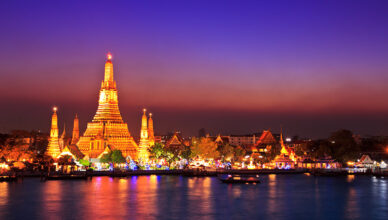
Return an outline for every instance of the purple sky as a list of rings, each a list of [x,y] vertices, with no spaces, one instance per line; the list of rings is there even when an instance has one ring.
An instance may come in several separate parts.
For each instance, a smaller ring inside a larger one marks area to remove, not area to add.
[[[118,86],[120,110],[133,135],[139,136],[141,110],[144,106],[154,113],[156,133],[180,130],[186,135],[195,135],[202,126],[212,133],[245,133],[256,132],[269,128],[276,132],[282,126],[288,135],[322,137],[339,128],[348,128],[360,134],[388,134],[388,12],[388,1],[353,1],[140,1],[50,1],[7,1],[1,3],[0,12],[1,33],[0,38],[0,98],[2,102],[0,110],[0,133],[15,129],[34,129],[49,130],[51,107],[57,104],[61,128],[64,122],[71,128],[74,114],[79,113],[82,129],[93,118],[97,107],[98,92],[103,75],[105,55],[108,51],[112,52],[116,78]]]

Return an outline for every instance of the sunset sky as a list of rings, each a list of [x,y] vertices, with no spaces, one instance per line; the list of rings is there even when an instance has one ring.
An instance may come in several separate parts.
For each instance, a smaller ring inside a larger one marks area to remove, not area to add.
[[[203,127],[212,134],[244,134],[269,129],[277,133],[282,125],[287,135],[326,137],[330,132],[343,128],[352,129],[356,134],[388,135],[388,1],[350,1],[61,1],[5,1],[0,4],[0,34],[0,132],[7,132],[13,129],[38,129],[49,132],[52,105],[58,106],[60,132],[65,122],[69,133],[72,126],[72,118],[78,112],[82,130],[93,117],[97,108],[98,93],[103,76],[105,58],[107,51],[112,53],[116,81],[119,93],[119,104],[122,115],[133,135],[137,137],[140,130],[141,110],[144,106],[153,112],[156,133],[163,134],[169,131],[181,130],[185,136],[197,134],[199,129]]]

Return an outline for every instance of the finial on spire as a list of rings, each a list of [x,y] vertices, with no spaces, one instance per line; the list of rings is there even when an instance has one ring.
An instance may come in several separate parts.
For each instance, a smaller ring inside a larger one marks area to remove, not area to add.
[[[54,113],[55,112],[57,111],[57,107],[55,105],[53,108]]]
[[[112,59],[112,55],[109,51],[107,54],[107,59],[110,61]]]

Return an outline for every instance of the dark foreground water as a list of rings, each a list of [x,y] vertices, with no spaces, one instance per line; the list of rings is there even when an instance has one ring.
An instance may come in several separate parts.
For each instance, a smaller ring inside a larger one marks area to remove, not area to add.
[[[220,183],[217,178],[192,178],[169,176],[146,176],[117,179],[106,177],[96,177],[91,181],[53,181],[41,182],[37,179],[26,179],[21,183],[0,183],[0,219],[118,219],[122,218],[131,219],[388,219],[388,179],[377,179],[373,177],[360,176],[336,177],[316,177],[304,175],[262,175],[262,184],[254,185],[231,185]]]

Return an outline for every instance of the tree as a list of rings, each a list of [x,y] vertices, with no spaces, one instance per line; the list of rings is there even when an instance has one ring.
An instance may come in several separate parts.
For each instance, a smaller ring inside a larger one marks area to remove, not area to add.
[[[234,148],[234,160],[237,161],[242,161],[246,153],[246,151],[240,146],[238,146]]]
[[[80,164],[86,167],[89,167],[90,165],[90,164],[89,160],[81,159],[79,161]]]
[[[72,164],[72,157],[68,155],[65,155],[61,156],[58,160],[58,164],[61,165],[68,165]]]
[[[151,157],[157,160],[160,159],[165,159],[170,167],[171,163],[178,160],[183,158],[188,159],[190,154],[190,149],[184,148],[184,146],[180,147],[167,147],[160,143],[155,143],[155,145],[150,147],[148,150],[150,154]]]
[[[185,147],[180,153],[180,158],[188,160],[191,159],[191,151],[190,147]]]
[[[223,161],[228,160],[229,160],[233,159],[234,153],[234,147],[227,143],[225,144],[219,145],[217,150],[218,150],[219,153],[222,158]]]
[[[212,141],[208,138],[202,138],[196,139],[198,138],[193,138],[191,148],[191,153],[193,157],[197,157],[197,156],[204,159],[214,159],[218,158],[220,154],[219,153],[217,150],[218,147],[216,143]]]
[[[125,161],[125,159],[122,154],[121,150],[113,150],[111,154],[111,159],[114,164],[117,163],[124,163]]]
[[[332,146],[331,148],[333,153],[334,157],[341,162],[345,163],[350,160],[354,160],[358,158],[360,155],[360,146],[358,145],[353,137],[353,133],[352,132],[348,130],[343,129],[332,133],[332,134],[329,139],[330,142]]]
[[[332,157],[334,156],[333,149],[332,150],[333,145],[327,140],[320,140],[315,142],[315,148],[314,157],[317,158],[321,158],[328,157],[328,156]]]
[[[172,162],[176,161],[177,159],[178,161],[178,158],[173,152],[169,151],[165,151],[163,155],[163,156],[166,160],[168,163],[169,169],[170,167]]]
[[[160,143],[156,143],[148,149],[149,152],[151,157],[157,160],[161,158],[163,155],[165,151],[164,149],[164,145]]]
[[[122,154],[121,150],[118,150],[116,149],[108,153],[103,155],[100,159],[100,162],[105,163],[113,163],[113,165],[117,164],[118,163],[124,163],[125,161],[125,159]]]
[[[111,157],[111,152],[108,153],[104,154],[103,154],[100,159],[100,162],[103,163],[108,163],[112,162]]]

